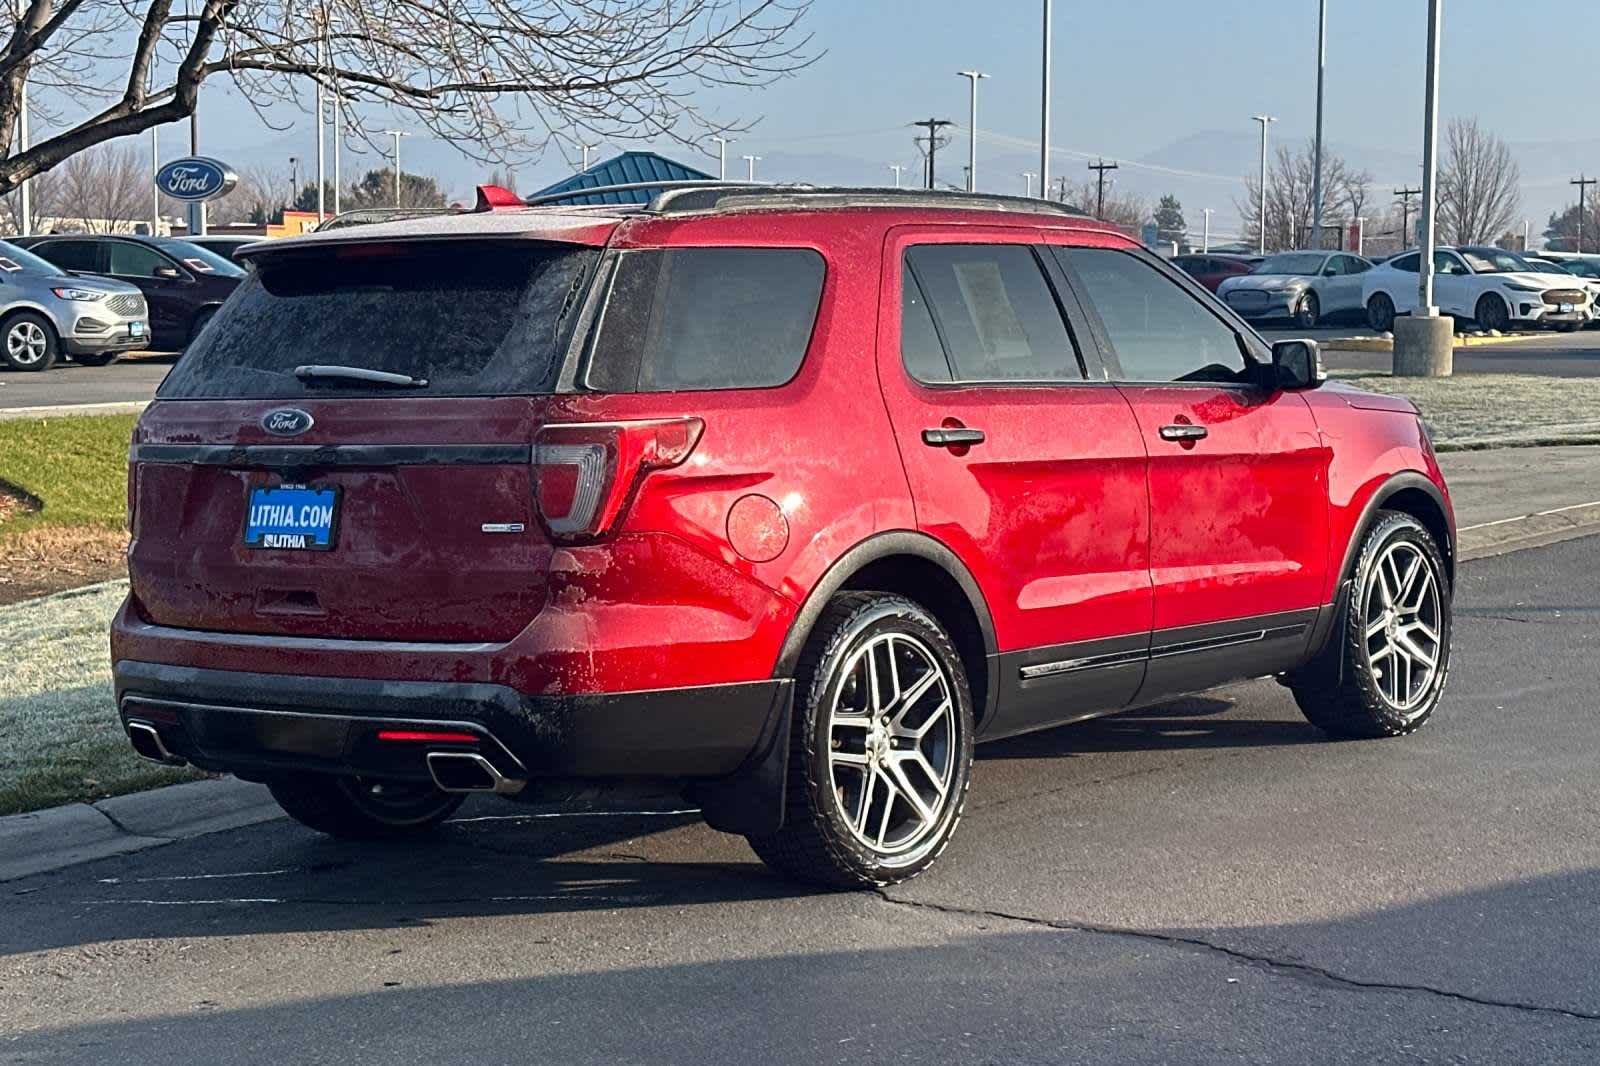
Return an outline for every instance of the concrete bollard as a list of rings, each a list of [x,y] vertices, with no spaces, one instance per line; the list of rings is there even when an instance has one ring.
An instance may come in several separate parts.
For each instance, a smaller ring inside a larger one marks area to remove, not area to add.
[[[1453,374],[1453,318],[1441,315],[1433,318],[1409,316],[1395,318],[1393,329],[1393,375],[1407,377],[1445,377]]]

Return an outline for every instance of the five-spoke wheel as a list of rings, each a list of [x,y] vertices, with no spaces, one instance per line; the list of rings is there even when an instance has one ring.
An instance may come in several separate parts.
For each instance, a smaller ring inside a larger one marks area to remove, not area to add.
[[[49,369],[56,360],[57,342],[52,328],[42,316],[32,312],[21,312],[12,316],[5,325],[3,335],[3,346],[0,350],[6,364],[14,370],[39,372]]]
[[[1368,663],[1380,694],[1393,708],[1404,714],[1412,713],[1429,694],[1442,653],[1439,587],[1421,547],[1410,541],[1398,540],[1388,545],[1375,563],[1375,576],[1366,589],[1367,602],[1363,610]]]

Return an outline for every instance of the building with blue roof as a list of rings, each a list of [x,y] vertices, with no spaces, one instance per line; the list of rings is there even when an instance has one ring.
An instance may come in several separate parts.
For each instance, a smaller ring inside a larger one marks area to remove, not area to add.
[[[541,190],[532,196],[556,195],[582,189],[633,183],[696,180],[710,180],[711,175],[655,153],[644,151],[629,151],[593,165],[588,169]],[[647,204],[654,194],[650,188],[599,193],[589,196],[574,196],[568,202],[575,204]]]

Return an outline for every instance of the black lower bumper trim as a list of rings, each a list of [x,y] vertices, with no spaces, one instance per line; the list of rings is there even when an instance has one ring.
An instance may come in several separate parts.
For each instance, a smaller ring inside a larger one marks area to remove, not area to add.
[[[787,709],[791,681],[780,679],[689,688],[583,695],[530,697],[504,686],[480,683],[387,681],[221,671],[124,660],[114,664],[116,695],[123,722],[138,720],[155,724],[167,749],[205,769],[259,776],[293,769],[416,778],[427,776],[424,754],[429,745],[384,744],[376,738],[380,727],[457,725],[483,736],[478,745],[503,773],[558,777],[712,779],[735,775],[770,745],[776,723]]]

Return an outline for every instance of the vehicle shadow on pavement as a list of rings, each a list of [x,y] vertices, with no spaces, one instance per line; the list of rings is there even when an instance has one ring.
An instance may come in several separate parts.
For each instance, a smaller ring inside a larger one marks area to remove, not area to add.
[[[1070,726],[1058,727],[978,746],[976,759],[1062,758],[1080,754],[1197,749],[1264,747],[1326,743],[1328,738],[1307,722],[1299,719],[1265,720],[1229,715],[1236,702],[1219,693],[1179,699]]]

